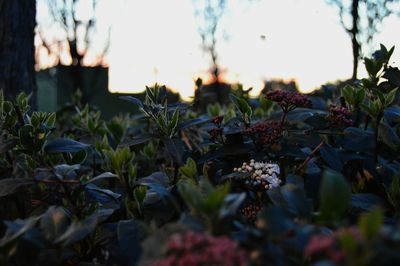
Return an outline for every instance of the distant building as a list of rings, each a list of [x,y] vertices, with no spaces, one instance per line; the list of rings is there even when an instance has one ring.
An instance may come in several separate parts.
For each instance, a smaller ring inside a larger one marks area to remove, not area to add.
[[[108,89],[108,68],[102,67],[79,67],[79,73],[76,73],[77,69],[71,66],[58,66],[37,72],[38,99],[38,110],[52,112],[58,110],[70,102],[72,95],[78,87],[83,92],[83,102],[96,107],[101,111],[103,118],[110,118],[121,113],[136,113],[138,110],[137,106],[127,101],[120,99],[119,96],[128,94],[110,93]],[[179,94],[173,93],[169,91],[168,96],[168,102],[172,103],[179,100]],[[144,93],[133,95],[140,99],[144,99]]]
[[[71,97],[77,87],[77,78],[81,85],[79,89],[83,92],[83,102],[88,103],[99,108],[104,118],[109,118],[120,113],[132,113],[137,111],[136,106],[119,98],[120,94],[116,94],[108,92],[108,68],[100,67],[82,67],[79,74],[76,73],[76,68],[69,66],[58,66],[37,72],[37,81],[38,91],[37,96],[38,106],[38,110],[43,111],[57,111],[71,101]]]
[[[288,81],[280,80],[266,80],[268,81],[264,81],[264,87],[262,91],[260,92],[263,94],[267,92],[267,91],[276,90],[294,91],[298,91],[298,87],[295,81],[293,80]]]

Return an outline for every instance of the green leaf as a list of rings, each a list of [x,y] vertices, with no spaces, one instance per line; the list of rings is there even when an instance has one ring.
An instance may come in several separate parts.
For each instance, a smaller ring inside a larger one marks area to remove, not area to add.
[[[199,210],[201,208],[202,202],[202,196],[200,191],[196,186],[195,182],[193,180],[189,179],[186,179],[179,181],[177,185],[179,193],[181,196],[191,209],[195,210]]]
[[[35,142],[34,144],[35,136],[34,127],[31,125],[27,124],[22,127],[21,127],[19,131],[20,143],[22,147],[26,150],[30,152],[34,152]]]
[[[2,90],[0,90],[0,118],[2,117],[3,113],[4,96],[4,94]]]
[[[41,217],[42,216],[31,216],[26,219],[22,220],[18,219],[14,221],[3,221],[4,224],[7,229],[0,240],[0,247],[3,247],[16,239],[17,239],[22,236],[32,228],[33,228]]]
[[[358,245],[353,235],[352,235],[346,231],[344,231],[340,236],[340,245],[341,247],[348,255],[353,254],[357,251],[357,247]]]
[[[394,45],[388,52],[387,57],[387,61],[389,61],[394,51],[395,47]]]
[[[196,177],[197,173],[197,166],[195,162],[192,158],[188,158],[185,165],[179,168],[179,171],[181,175],[185,177],[192,178],[192,179]]]
[[[388,52],[386,47],[382,44],[380,44],[380,49],[386,56]]]
[[[344,177],[339,173],[331,170],[326,170],[324,173],[322,182],[320,190],[320,195],[321,199],[320,206],[321,215],[320,218],[324,221],[337,221],[341,219],[346,213],[350,205],[351,199],[351,190],[349,185],[346,181]]]
[[[31,117],[30,120],[32,126],[36,128],[39,126],[41,121],[40,122],[39,114],[38,112],[34,112]]]
[[[384,94],[380,91],[378,90],[374,90],[375,93],[378,97],[380,101],[382,106],[386,105],[385,104],[385,98]]]
[[[67,229],[69,225],[69,219],[67,216],[66,212],[63,207],[50,206],[48,210],[44,213],[40,221],[40,227],[46,239],[50,241],[53,241],[62,235]]]
[[[230,94],[230,98],[233,103],[239,111],[241,113],[244,123],[249,124],[250,124],[250,120],[252,115],[252,109],[245,99],[239,97],[233,94]]]
[[[177,108],[174,112],[171,120],[168,125],[169,135],[170,138],[172,138],[176,131],[176,127],[177,127],[179,120],[179,109]]]
[[[224,202],[224,200],[229,191],[229,184],[227,183],[225,184],[220,186],[213,190],[209,196],[205,198],[205,200],[203,206],[203,211],[209,214],[211,214],[218,213]]]
[[[55,125],[56,119],[56,112],[55,114],[54,112],[50,114],[45,121],[46,125],[49,127],[53,127]]]
[[[361,109],[365,112],[370,116],[373,117],[375,117],[375,115],[371,107],[368,105],[361,103],[363,104],[360,104]]]
[[[373,238],[379,233],[381,226],[383,223],[383,214],[381,209],[379,208],[375,208],[374,210],[368,213],[362,215],[358,223],[360,230],[362,234],[367,240],[371,240]]]
[[[87,151],[85,150],[81,150],[77,152],[72,154],[71,164],[80,164],[84,162],[87,156]]]
[[[207,107],[207,112],[209,116],[213,117],[221,115],[222,109],[219,103],[218,102],[214,104],[208,104]]]
[[[375,69],[374,68],[374,63],[372,59],[366,58],[365,57],[364,61],[366,69],[370,76],[376,77],[375,76],[376,73],[374,73]]]
[[[360,88],[362,89],[357,90],[356,95],[356,104],[359,105],[362,103],[363,103],[364,100],[366,96],[366,92],[364,88]]]
[[[87,149],[90,145],[79,142],[71,139],[65,138],[61,138],[50,141],[45,147],[45,151],[48,153],[59,153],[68,152],[72,153]]]
[[[26,186],[34,184],[33,180],[31,180],[23,178],[6,178],[0,180],[0,197],[2,197],[13,194],[14,193],[20,188]]]
[[[398,88],[396,88],[392,90],[387,94],[385,101],[385,107],[389,106],[394,100],[395,99]]]
[[[364,87],[368,89],[370,89],[374,86],[372,82],[368,79],[365,78],[361,80]]]
[[[348,85],[346,85],[341,91],[342,96],[345,98],[346,102],[352,105],[355,103],[354,97],[353,96],[354,92],[354,88],[352,86]]]
[[[390,187],[386,187],[385,185],[386,193],[388,196],[389,201],[396,211],[399,211],[400,209],[400,177],[398,176],[394,176],[391,183]]]
[[[262,110],[267,111],[273,106],[273,102],[265,97],[263,97],[263,96],[259,98],[260,106]]]
[[[383,141],[387,146],[395,151],[397,151],[400,146],[400,139],[396,133],[395,129],[394,129],[387,124],[385,123],[380,123],[379,126],[379,139]]]
[[[116,174],[109,172],[105,172],[91,179],[84,183],[82,184],[84,185],[94,182],[99,181],[97,180],[110,179],[118,179],[118,176]]]

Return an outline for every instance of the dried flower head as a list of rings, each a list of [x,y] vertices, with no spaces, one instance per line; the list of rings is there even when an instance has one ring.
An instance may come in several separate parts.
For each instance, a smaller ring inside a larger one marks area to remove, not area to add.
[[[329,113],[327,117],[327,118],[330,122],[332,126],[341,127],[347,127],[352,125],[353,121],[350,119],[351,113],[346,107],[337,106],[335,105],[331,105],[329,109]]]
[[[213,141],[217,139],[218,137],[222,135],[223,129],[221,128],[214,128],[209,131],[209,132],[211,140],[213,140]]]
[[[253,158],[248,165],[245,161],[242,165],[242,167],[234,168],[234,172],[239,172],[250,173],[250,175],[243,178],[245,184],[252,187],[256,189],[261,189],[266,191],[272,188],[279,187],[281,183],[281,179],[279,177],[280,173],[280,169],[278,164],[272,163],[256,162]]]
[[[220,127],[223,120],[224,116],[217,116],[215,117],[211,120],[213,124],[214,123],[216,126]]]
[[[361,244],[364,242],[361,235],[360,230],[356,227],[350,227],[348,228],[343,228],[336,231],[332,234],[328,235],[321,234],[317,235],[313,235],[310,239],[304,250],[305,256],[309,257],[320,256],[325,256],[337,263],[342,262],[345,258],[345,252],[341,249],[340,240],[344,236],[350,237],[354,240],[356,244]]]
[[[278,103],[284,112],[288,112],[296,108],[297,107],[311,107],[311,101],[304,95],[300,93],[280,90],[275,90],[273,91],[268,91],[266,94],[266,98],[270,100]]]
[[[183,234],[178,234],[171,236],[167,245],[167,257],[153,263],[152,266],[176,266],[174,265],[183,266],[194,266],[213,265],[226,266],[231,265],[242,266],[247,265],[246,253],[239,247],[237,243],[226,237],[215,237],[204,234],[190,232]]]
[[[284,129],[281,123],[274,121],[270,122],[261,122],[254,125],[249,128],[245,131],[245,134],[250,135],[254,137],[259,140],[262,145],[268,146],[278,142],[281,138],[283,134]]]
[[[250,223],[254,223],[256,221],[257,217],[258,213],[259,214],[263,207],[262,204],[254,202],[251,202],[247,204],[241,209],[241,213]]]

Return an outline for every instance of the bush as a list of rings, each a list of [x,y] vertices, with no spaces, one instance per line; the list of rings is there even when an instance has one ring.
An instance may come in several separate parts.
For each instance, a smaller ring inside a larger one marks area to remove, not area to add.
[[[395,265],[399,258],[398,220],[400,207],[399,123],[400,119],[397,91],[399,71],[388,64],[393,48],[388,50],[383,46],[365,62],[369,77],[357,83],[343,87],[337,97],[332,93],[303,94],[292,91],[267,91],[254,100],[232,90],[229,105],[212,104],[207,107],[207,113],[196,113],[189,104],[167,102],[166,89],[157,85],[147,88],[144,101],[128,96],[121,97],[139,108],[141,114],[131,117],[121,115],[105,122],[90,106],[80,107],[55,114],[32,111],[29,106],[29,96],[22,94],[11,101],[6,101],[0,92],[0,193],[1,209],[0,260],[2,265],[231,265],[298,265],[322,262],[350,265]]]

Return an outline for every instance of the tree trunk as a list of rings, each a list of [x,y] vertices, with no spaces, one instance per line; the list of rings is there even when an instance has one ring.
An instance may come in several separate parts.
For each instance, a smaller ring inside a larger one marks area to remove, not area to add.
[[[352,80],[356,80],[357,79],[357,75],[358,65],[360,53],[361,46],[358,40],[359,26],[359,0],[353,0],[352,3],[351,16],[352,14],[352,28],[349,32],[352,40],[353,61],[353,67]]]
[[[15,97],[19,92],[24,91],[29,94],[32,93],[32,105],[36,106],[36,83],[34,66],[35,62],[34,41],[34,30],[36,23],[36,0],[0,0],[0,89],[3,89],[6,97],[9,98]]]

